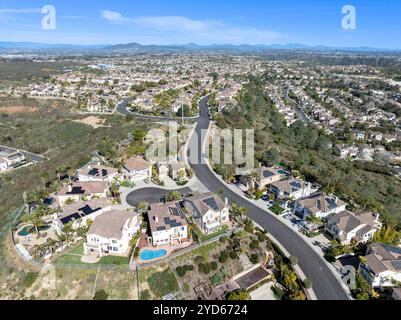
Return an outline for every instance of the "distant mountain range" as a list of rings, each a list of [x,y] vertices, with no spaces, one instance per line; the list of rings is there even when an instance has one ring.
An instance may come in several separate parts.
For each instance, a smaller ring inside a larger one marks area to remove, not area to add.
[[[368,47],[339,47],[317,46],[310,46],[296,43],[283,45],[277,44],[265,45],[261,44],[257,45],[249,45],[245,44],[241,45],[219,44],[205,45],[199,45],[194,43],[182,44],[160,45],[142,45],[138,43],[133,43],[113,45],[83,45],[61,44],[49,44],[29,42],[4,42],[0,41],[0,52],[41,51],[90,51],[102,53],[111,53],[115,52],[126,53],[177,52],[185,51],[188,52],[203,52],[207,51],[220,52],[229,52],[244,53],[259,52],[271,50],[294,50],[317,51],[333,51],[356,52],[401,52],[401,49],[384,49]]]

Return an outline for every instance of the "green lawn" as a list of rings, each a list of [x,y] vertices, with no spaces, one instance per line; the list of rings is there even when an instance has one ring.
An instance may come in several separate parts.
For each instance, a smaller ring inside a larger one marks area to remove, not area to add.
[[[281,205],[276,204],[269,208],[271,211],[277,215],[280,215],[286,210],[280,206]]]

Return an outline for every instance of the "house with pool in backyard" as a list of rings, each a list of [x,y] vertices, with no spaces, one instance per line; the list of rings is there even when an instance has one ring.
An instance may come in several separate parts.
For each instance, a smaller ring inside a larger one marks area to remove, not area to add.
[[[149,235],[143,235],[139,245],[140,252],[137,261],[139,263],[144,263],[162,258],[172,253],[193,245],[192,230],[205,236],[213,236],[215,232],[229,229],[230,222],[229,215],[229,206],[216,195],[212,193],[206,193],[204,194],[196,194],[183,200],[165,203],[159,203],[151,204],[148,211],[149,231]]]

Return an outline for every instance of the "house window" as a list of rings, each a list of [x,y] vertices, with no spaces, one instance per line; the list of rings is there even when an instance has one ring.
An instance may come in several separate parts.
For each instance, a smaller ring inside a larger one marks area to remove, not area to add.
[[[112,240],[112,243],[115,244],[117,243],[117,240]]]
[[[118,248],[117,247],[113,247],[113,251],[117,252],[118,250]]]

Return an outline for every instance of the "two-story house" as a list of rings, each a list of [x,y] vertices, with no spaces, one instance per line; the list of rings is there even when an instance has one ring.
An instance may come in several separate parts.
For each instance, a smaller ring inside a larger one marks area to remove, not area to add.
[[[285,179],[288,175],[282,168],[278,167],[273,167],[269,168],[265,167],[259,167],[256,171],[256,177],[254,181],[255,187],[255,189],[260,190],[265,190],[267,186],[275,182]]]
[[[189,214],[191,214],[194,220],[199,227],[205,234],[209,234],[214,232],[218,230],[225,224],[229,222],[229,208],[228,204],[223,202],[220,197],[212,193],[207,193],[205,194],[195,195],[184,200],[183,204]]]
[[[98,198],[106,198],[108,189],[107,182],[99,181],[93,182],[74,182],[70,184],[64,185],[60,191],[56,194],[56,198],[60,207],[64,206],[66,202],[70,201],[74,202],[78,201],[82,199],[89,200],[95,197]]]
[[[300,199],[295,202],[294,209],[294,214],[305,220],[310,216],[312,217],[325,218],[331,214],[336,214],[346,210],[346,203],[336,197],[332,196],[328,196],[323,193],[316,193],[308,197]]]
[[[150,163],[141,157],[140,156],[136,156],[129,159],[124,163],[123,170],[124,175],[125,179],[127,179],[134,182],[142,181],[147,179],[151,179],[152,175],[152,167],[151,163]]]
[[[282,203],[286,206],[288,205],[288,201],[293,201],[310,195],[316,191],[309,182],[305,182],[291,177],[284,180],[277,181],[270,184],[269,189],[270,193],[274,195],[277,201]]]
[[[376,232],[382,228],[382,224],[379,220],[379,215],[371,212],[367,212],[359,214],[355,214],[348,211],[344,211],[339,213],[334,213],[328,216],[325,225],[325,231],[327,235],[336,240],[342,244],[349,244],[353,241],[360,243],[365,243],[371,240]]]
[[[399,286],[396,284],[401,282],[401,248],[379,243],[375,243],[368,246],[366,254],[363,258],[361,263],[359,269],[364,277],[370,284],[374,288],[381,288],[394,287]]]
[[[153,246],[170,245],[174,245],[181,244],[188,241],[188,224],[186,220],[185,214],[182,210],[181,206],[177,201],[164,204],[151,204],[148,214],[151,234],[151,241]]]
[[[78,170],[77,171],[77,177],[80,182],[97,181],[105,181],[110,183],[111,182],[118,176],[118,171],[117,169],[105,166],[93,164],[90,164]]]
[[[86,237],[86,241],[84,244],[84,255],[95,254],[99,257],[107,255],[111,255],[128,256],[130,249],[130,241],[138,231],[140,227],[140,219],[138,215],[129,211],[111,210],[96,217],[96,218],[91,225]]]
[[[102,214],[107,211],[111,210],[111,203],[107,199],[103,198],[101,199],[94,199],[87,201],[79,201],[67,206],[63,207],[60,213],[56,213],[52,222],[52,228],[56,234],[61,234],[64,226],[71,223],[73,229],[77,229],[81,227],[87,226],[89,220],[93,221],[97,216]]]

